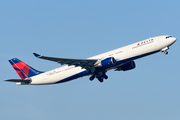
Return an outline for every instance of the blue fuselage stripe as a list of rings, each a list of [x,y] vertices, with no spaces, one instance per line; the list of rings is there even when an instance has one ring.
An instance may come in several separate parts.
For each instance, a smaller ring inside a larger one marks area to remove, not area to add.
[[[86,70],[84,71],[79,73],[64,79],[57,82],[55,83],[61,83],[69,81],[83,76],[89,75],[90,73],[90,72]]]

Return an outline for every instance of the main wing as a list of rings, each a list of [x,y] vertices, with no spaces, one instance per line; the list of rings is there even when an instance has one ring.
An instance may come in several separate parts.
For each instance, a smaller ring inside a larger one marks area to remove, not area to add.
[[[52,61],[60,63],[62,65],[67,64],[68,66],[73,65],[77,67],[81,67],[87,69],[91,69],[89,68],[94,67],[94,64],[99,60],[95,59],[74,59],[64,58],[60,58],[52,57],[42,56],[36,53],[32,53],[38,58],[39,58]]]

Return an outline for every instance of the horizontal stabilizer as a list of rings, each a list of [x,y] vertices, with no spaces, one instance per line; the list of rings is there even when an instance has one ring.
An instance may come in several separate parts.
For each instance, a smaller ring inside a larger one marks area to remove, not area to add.
[[[28,80],[16,79],[9,79],[4,81],[13,82],[17,82],[30,83],[31,81],[32,80]]]

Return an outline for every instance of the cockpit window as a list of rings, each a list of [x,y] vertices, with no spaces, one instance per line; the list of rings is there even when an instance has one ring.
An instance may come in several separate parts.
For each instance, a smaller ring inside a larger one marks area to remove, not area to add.
[[[167,36],[166,39],[171,37],[173,36]]]

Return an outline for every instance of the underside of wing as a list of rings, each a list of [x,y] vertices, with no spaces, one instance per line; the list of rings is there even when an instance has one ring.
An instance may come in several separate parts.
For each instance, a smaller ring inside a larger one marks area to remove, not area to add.
[[[71,65],[73,65],[77,67],[81,67],[87,69],[88,69],[94,66],[94,64],[98,61],[95,59],[74,59],[64,58],[60,58],[52,57],[42,56],[36,53],[32,53],[38,58],[39,58],[52,61],[60,63],[62,65],[66,64],[70,66]]]

